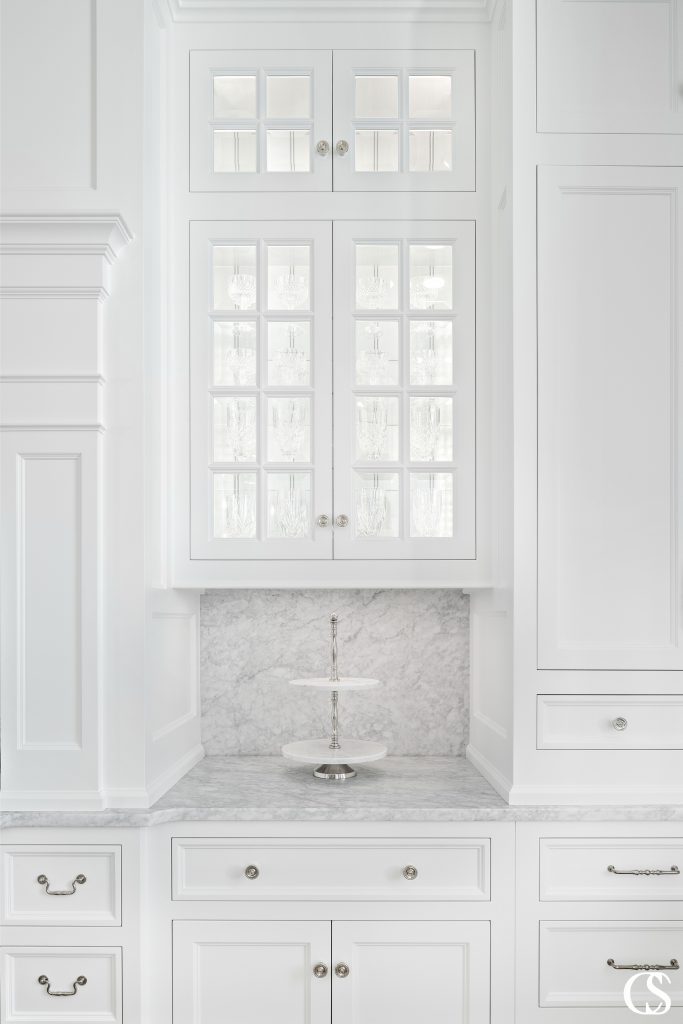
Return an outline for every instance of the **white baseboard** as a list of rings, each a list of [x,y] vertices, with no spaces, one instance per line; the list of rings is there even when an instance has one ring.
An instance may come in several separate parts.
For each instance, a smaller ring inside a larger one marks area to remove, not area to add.
[[[647,786],[607,786],[513,785],[507,798],[510,805],[527,805],[531,806],[554,805],[567,806],[571,805],[590,806],[626,806],[679,805],[683,803],[683,786],[666,787],[657,785]]]
[[[148,787],[149,807],[153,804],[206,756],[203,745],[199,743],[157,777]]]
[[[501,773],[491,761],[478,751],[469,743],[466,749],[466,757],[477,770],[490,784],[502,798],[509,802],[509,796],[512,786],[511,781]]]
[[[0,793],[0,811],[83,811],[102,810],[105,806],[105,797],[100,791],[78,791],[74,790],[60,791],[42,791],[38,790],[9,793],[4,792]]]

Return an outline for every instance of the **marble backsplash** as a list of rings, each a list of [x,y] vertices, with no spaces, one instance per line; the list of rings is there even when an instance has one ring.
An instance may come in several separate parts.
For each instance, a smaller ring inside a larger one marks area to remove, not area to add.
[[[288,686],[290,678],[328,674],[329,668],[329,615],[335,611],[339,617],[339,674],[380,678],[382,685],[370,691],[347,693],[339,701],[342,737],[384,740],[394,755],[463,755],[468,738],[469,601],[459,590],[236,590],[211,592],[201,598],[201,687],[203,740],[207,755],[278,755],[284,742],[326,735],[329,723],[329,702],[326,693]]]

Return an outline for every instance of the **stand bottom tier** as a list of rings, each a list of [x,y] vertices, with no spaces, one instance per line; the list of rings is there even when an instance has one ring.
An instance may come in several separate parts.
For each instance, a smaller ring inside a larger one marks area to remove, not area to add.
[[[305,764],[314,764],[318,766],[313,773],[315,777],[330,780],[342,780],[353,777],[357,774],[351,765],[375,761],[387,756],[387,747],[383,744],[369,741],[343,740],[337,749],[331,750],[329,739],[317,739],[294,742],[283,746],[282,753],[285,758]]]

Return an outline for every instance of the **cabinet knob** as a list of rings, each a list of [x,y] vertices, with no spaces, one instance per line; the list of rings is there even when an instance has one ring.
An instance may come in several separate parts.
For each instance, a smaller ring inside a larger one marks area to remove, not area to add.
[[[322,528],[327,527],[330,521],[330,517],[326,514],[320,514],[316,520],[317,526]]]
[[[338,156],[345,156],[349,149],[349,144],[346,140],[342,139],[337,142],[335,147],[335,151]]]
[[[403,875],[405,879],[410,880],[414,880],[418,876],[418,872],[417,868],[412,865],[407,865],[403,870]]]
[[[350,973],[350,969],[347,964],[342,962],[336,965],[335,969],[335,973],[337,977],[342,978],[346,978]]]
[[[628,722],[625,718],[621,717],[616,717],[612,722],[613,728],[617,731],[623,731],[628,727]]]
[[[258,878],[260,873],[258,868],[254,865],[248,865],[245,869],[245,875],[247,879],[253,880]]]
[[[317,963],[313,968],[313,972],[316,978],[323,978],[327,976],[328,972],[328,968],[325,964],[321,963]]]
[[[330,143],[326,140],[321,140],[317,142],[316,149],[317,153],[321,156],[327,156],[330,151]]]
[[[348,526],[349,521],[349,517],[345,514],[338,514],[335,519],[335,525],[340,528],[344,528]]]

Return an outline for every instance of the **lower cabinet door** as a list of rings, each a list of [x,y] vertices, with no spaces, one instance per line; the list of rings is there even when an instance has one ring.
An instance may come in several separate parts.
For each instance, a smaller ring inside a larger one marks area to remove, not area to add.
[[[379,922],[333,922],[333,1024],[488,1024],[490,1017],[490,926],[488,922],[383,921]]]
[[[173,1024],[330,1024],[330,971],[331,927],[329,922],[307,921],[181,921],[173,925]]]

